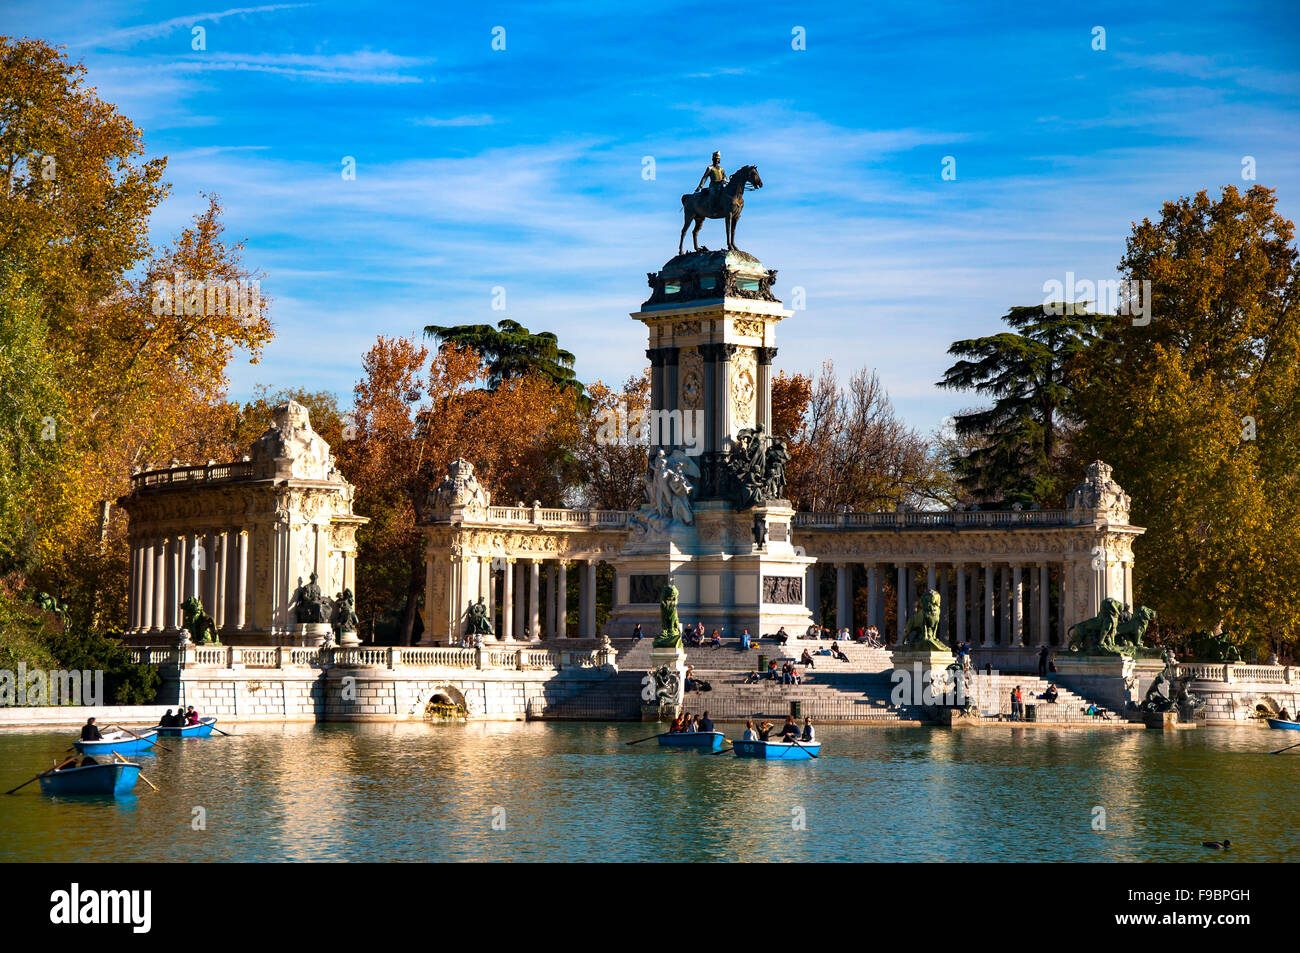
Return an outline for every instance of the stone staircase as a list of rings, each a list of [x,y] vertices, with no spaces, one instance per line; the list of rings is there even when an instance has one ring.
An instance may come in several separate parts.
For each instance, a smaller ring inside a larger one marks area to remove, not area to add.
[[[736,639],[727,639],[722,647],[686,647],[686,656],[696,678],[711,684],[712,691],[687,693],[686,708],[693,713],[708,710],[713,720],[728,721],[757,717],[775,721],[792,712],[792,703],[797,703],[800,715],[827,722],[909,723],[932,721],[933,714],[919,705],[892,706],[892,661],[889,652],[848,642],[839,644],[848,662],[817,653],[829,649],[829,641],[790,639],[785,647],[766,637],[747,651],[740,649]],[[637,719],[640,713],[642,680],[651,665],[652,640],[647,640],[614,639],[620,673],[567,697],[546,700],[544,711],[545,718]],[[1052,705],[1036,698],[1046,690],[1049,681],[1030,675],[975,673],[976,721],[1009,720],[1011,690],[1019,684],[1026,705],[1036,705],[1036,721],[1046,724],[1097,724],[1104,719],[1083,714],[1090,701],[1058,684],[1058,701]],[[794,660],[803,682],[786,686],[768,679],[746,684],[746,676],[757,670],[759,655],[778,661]],[[812,667],[797,662],[806,647],[815,660]],[[1111,713],[1115,723],[1124,721]]]

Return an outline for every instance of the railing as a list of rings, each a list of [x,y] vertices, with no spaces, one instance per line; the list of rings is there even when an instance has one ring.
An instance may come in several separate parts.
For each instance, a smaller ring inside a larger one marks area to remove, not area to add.
[[[1177,664],[1176,672],[1178,676],[1190,678],[1197,681],[1231,683],[1250,683],[1276,685],[1291,685],[1300,684],[1300,669],[1294,666],[1268,665],[1252,665],[1237,663],[1209,663],[1187,662]]]
[[[178,467],[146,471],[131,476],[131,490],[135,491],[142,488],[178,484],[210,483],[249,479],[254,476],[254,465],[250,460],[206,465]]]
[[[292,647],[200,646],[191,644],[178,647],[135,647],[127,649],[132,662],[184,668],[265,669],[347,667],[351,668],[378,667],[383,668],[422,667],[470,670],[555,671],[563,669],[592,669],[616,666],[616,649],[561,648],[543,649],[490,645],[481,648],[368,646],[331,647],[327,648]]]
[[[951,510],[854,513],[799,512],[794,515],[793,526],[812,529],[842,529],[975,528],[1003,528],[1077,525],[1091,521],[1091,511],[1074,511],[1062,509],[1044,510],[955,511]]]

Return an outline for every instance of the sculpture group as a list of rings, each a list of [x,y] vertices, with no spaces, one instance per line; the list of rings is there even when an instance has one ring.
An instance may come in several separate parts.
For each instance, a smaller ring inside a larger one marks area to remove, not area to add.
[[[1145,648],[1142,639],[1151,622],[1157,618],[1157,612],[1145,606],[1138,606],[1131,614],[1119,600],[1107,598],[1102,601],[1101,611],[1095,616],[1071,626],[1069,630],[1069,647],[1072,652],[1096,655],[1137,655]]]

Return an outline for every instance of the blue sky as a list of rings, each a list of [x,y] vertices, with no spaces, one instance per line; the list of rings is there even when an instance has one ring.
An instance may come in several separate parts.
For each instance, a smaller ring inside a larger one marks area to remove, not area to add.
[[[628,317],[648,295],[644,276],[676,253],[681,194],[693,188],[716,147],[728,169],[757,164],[766,188],[749,196],[737,243],[779,271],[778,296],[803,286],[807,305],[779,329],[780,368],[811,373],[831,357],[844,376],[864,364],[878,369],[903,417],[926,432],[975,398],[936,389],[953,339],[995,332],[1008,306],[1040,302],[1047,280],[1112,278],[1132,221],[1157,214],[1162,200],[1243,181],[1242,157],[1255,157],[1257,181],[1278,190],[1284,215],[1300,215],[1300,6],[1293,2],[1028,4],[930,2],[893,4],[299,3],[242,6],[46,1],[6,3],[0,31],[62,43],[89,68],[89,81],[142,128],[151,155],[166,155],[173,192],[154,217],[154,237],[161,245],[202,206],[201,190],[221,194],[230,238],[247,240],[246,261],[263,272],[277,334],[258,366],[241,359],[230,368],[231,396],[246,397],[257,382],[335,390],[348,405],[363,354],[378,334],[416,334],[426,324],[514,320],[559,334],[584,380],[620,381],[644,365],[644,329]],[[722,225],[710,222],[701,240],[718,248]],[[941,178],[944,156],[956,159],[956,180]],[[356,159],[356,179],[341,177],[343,157]],[[203,27],[206,50],[192,50],[193,26]],[[506,289],[506,311],[491,309],[497,286]],[[494,27],[505,29],[505,50],[492,49]],[[792,49],[794,28],[803,27],[807,49]],[[1105,50],[1092,49],[1096,26],[1105,28]],[[655,178],[642,178],[645,156],[654,158]]]

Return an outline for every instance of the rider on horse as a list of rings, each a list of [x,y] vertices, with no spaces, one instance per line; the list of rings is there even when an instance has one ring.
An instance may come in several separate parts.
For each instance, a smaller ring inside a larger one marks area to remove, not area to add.
[[[695,191],[698,192],[708,183],[711,203],[716,207],[721,189],[728,181],[728,177],[720,163],[721,155],[719,151],[715,151],[712,155],[712,163],[705,171]]]

